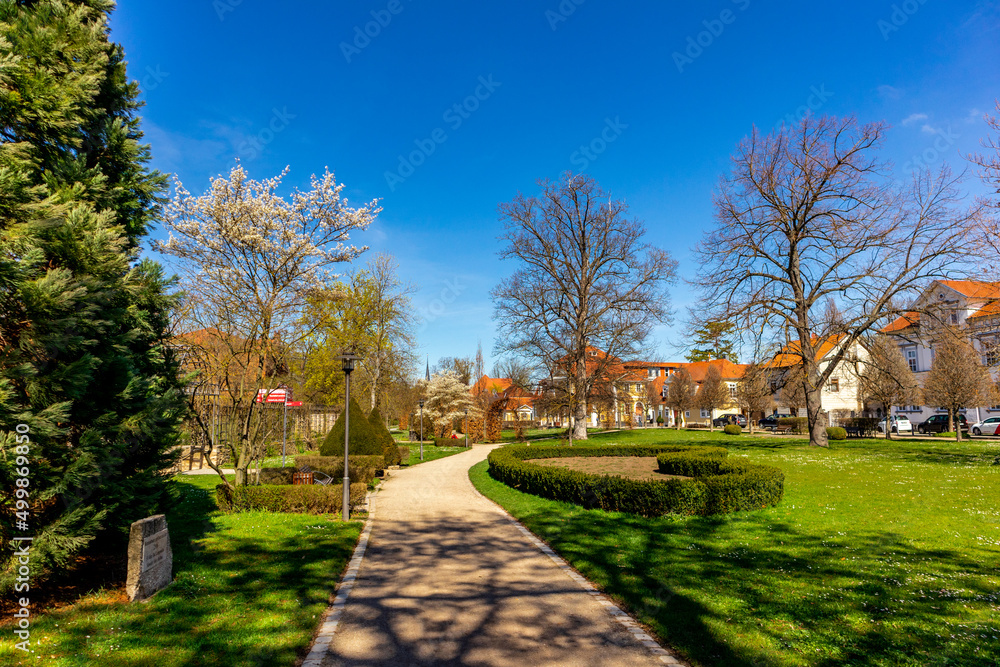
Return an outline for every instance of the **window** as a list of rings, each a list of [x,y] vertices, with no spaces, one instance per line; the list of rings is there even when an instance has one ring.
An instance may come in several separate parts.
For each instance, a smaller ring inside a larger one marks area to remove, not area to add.
[[[710,412],[703,408],[700,411],[700,415],[702,418],[706,418],[710,416]]]
[[[737,394],[737,386],[734,384],[730,384],[729,387],[729,392],[730,398],[731,398],[735,399]]]
[[[917,372],[917,353],[915,349],[906,349],[906,358],[911,372]]]
[[[956,325],[954,324],[958,324],[958,314],[956,313],[952,313],[950,317],[951,321],[951,324]]]
[[[839,378],[831,378],[827,387],[827,392],[835,393],[839,392]]]
[[[690,417],[690,411],[685,411],[684,414],[685,419]]]

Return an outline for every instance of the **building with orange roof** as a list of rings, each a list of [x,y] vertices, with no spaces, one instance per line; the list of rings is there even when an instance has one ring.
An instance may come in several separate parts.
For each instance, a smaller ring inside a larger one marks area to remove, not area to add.
[[[933,363],[936,332],[943,326],[951,326],[964,330],[970,337],[974,346],[981,354],[982,363],[989,368],[994,378],[1000,376],[1000,282],[963,280],[938,280],[932,282],[911,305],[912,310],[897,318],[881,329],[880,333],[894,337],[911,369],[922,383]],[[944,413],[938,406],[892,406],[893,414],[905,414],[915,425],[933,415]],[[1000,413],[1000,406],[970,406],[963,410],[970,424]]]

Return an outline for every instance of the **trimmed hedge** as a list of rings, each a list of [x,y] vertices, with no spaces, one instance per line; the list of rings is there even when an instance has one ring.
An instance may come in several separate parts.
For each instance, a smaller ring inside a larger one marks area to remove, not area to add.
[[[293,482],[293,475],[296,471],[296,468],[286,467],[266,467],[260,469],[259,483],[266,485],[291,485]]]
[[[216,497],[219,508],[226,513],[257,511],[316,514],[339,513],[342,508],[343,485],[276,485],[238,486],[231,489],[222,483],[216,486]],[[350,503],[352,507],[363,504],[367,493],[367,487],[363,484],[350,484]]]
[[[725,459],[729,453],[723,448],[686,445],[633,445],[588,448],[504,447],[489,453],[489,473],[493,478],[521,491],[552,499],[570,502],[586,507],[650,516],[657,516],[670,513],[707,515],[760,508],[777,504],[783,496],[784,473],[778,468]],[[578,456],[657,456],[660,471],[691,478],[646,481],[614,476],[590,474],[556,467],[546,467],[530,464],[530,459]]]
[[[434,445],[440,447],[450,447],[465,446],[465,438],[463,437],[458,438],[444,437],[434,437],[433,440]]]
[[[355,455],[350,456],[349,476],[352,483],[368,484],[385,469],[384,458],[380,455]],[[341,480],[343,476],[343,457],[329,456],[302,455],[294,457],[296,467],[308,466],[313,469],[331,476],[336,480]]]
[[[352,399],[349,405],[350,427],[350,435],[349,450],[351,454],[368,455],[384,455],[384,440],[371,427],[368,417],[359,406],[356,401]],[[320,447],[320,453],[325,456],[336,456],[343,453],[344,448],[345,415],[342,411],[333,427],[324,440]]]
[[[374,434],[382,440],[383,446],[383,454],[386,466],[399,465],[401,461],[395,440],[385,425],[383,418],[378,408],[374,408],[369,416],[369,424]]]
[[[723,430],[725,434],[733,436],[740,435],[742,434],[742,428],[737,424],[727,424]]]
[[[839,427],[828,427],[826,430],[828,439],[833,440],[846,440],[847,436],[846,429]]]

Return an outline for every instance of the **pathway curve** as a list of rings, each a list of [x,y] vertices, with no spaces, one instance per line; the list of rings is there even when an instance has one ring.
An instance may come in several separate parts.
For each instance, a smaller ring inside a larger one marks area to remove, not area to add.
[[[602,597],[585,590],[578,575],[540,551],[531,538],[496,505],[477,493],[468,478],[468,468],[485,458],[492,447],[478,445],[467,452],[393,472],[377,495],[377,506],[366,553],[322,665],[326,667],[382,665],[571,666],[631,666],[679,664],[626,618],[622,624],[611,616],[617,610]]]

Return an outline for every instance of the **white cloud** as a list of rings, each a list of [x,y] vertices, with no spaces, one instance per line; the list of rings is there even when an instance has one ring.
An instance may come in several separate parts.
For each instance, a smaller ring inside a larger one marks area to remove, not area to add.
[[[902,126],[907,126],[918,122],[923,121],[928,119],[928,115],[921,113],[915,113],[902,120]]]

